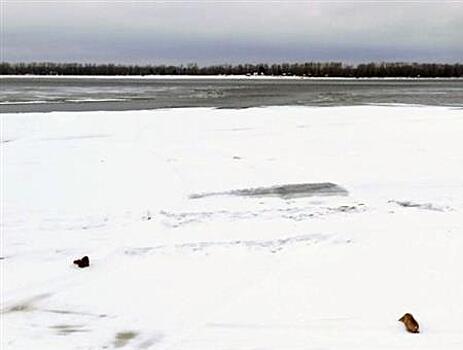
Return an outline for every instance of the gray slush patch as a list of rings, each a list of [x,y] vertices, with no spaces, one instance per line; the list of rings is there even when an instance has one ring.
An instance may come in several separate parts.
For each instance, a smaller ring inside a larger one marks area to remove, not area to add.
[[[197,199],[211,196],[228,195],[251,197],[279,197],[283,199],[288,199],[315,196],[347,196],[349,192],[340,186],[333,183],[325,182],[327,183],[312,183],[294,184],[280,185],[268,187],[259,187],[255,188],[234,190],[226,192],[219,192],[195,194],[190,195],[189,199]]]

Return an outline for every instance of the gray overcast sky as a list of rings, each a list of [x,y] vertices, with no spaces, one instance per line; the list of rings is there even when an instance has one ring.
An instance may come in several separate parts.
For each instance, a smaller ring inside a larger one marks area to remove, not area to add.
[[[37,1],[1,0],[2,20],[2,61],[50,61],[138,63],[170,63],[174,64],[196,62],[200,64],[249,62],[340,61],[356,63],[367,61],[418,61],[463,62],[463,1],[253,1],[65,1]]]

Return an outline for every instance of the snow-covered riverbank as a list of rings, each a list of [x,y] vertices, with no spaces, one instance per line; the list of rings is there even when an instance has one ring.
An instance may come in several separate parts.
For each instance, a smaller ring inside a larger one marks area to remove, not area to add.
[[[123,347],[130,349],[387,349],[461,349],[463,345],[463,276],[461,272],[463,241],[463,110],[441,107],[365,106],[324,108],[278,107],[225,110],[199,108],[144,111],[104,112],[60,112],[44,114],[2,114],[3,207],[2,224],[2,347],[13,349],[97,349]],[[421,324],[422,334],[407,334],[397,320],[406,312],[412,312]],[[72,266],[73,259],[88,255],[92,265],[85,270]],[[319,190],[318,183],[337,185],[330,194]]]

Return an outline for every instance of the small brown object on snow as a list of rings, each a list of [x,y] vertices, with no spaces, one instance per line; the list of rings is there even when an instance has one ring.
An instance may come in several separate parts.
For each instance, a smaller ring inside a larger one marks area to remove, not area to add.
[[[84,268],[89,266],[89,260],[88,256],[84,256],[83,258],[75,260],[72,262],[75,264],[80,268]]]
[[[407,331],[411,333],[419,333],[419,326],[418,322],[414,319],[413,315],[409,313],[407,313],[399,319],[399,321],[404,323],[405,326]]]

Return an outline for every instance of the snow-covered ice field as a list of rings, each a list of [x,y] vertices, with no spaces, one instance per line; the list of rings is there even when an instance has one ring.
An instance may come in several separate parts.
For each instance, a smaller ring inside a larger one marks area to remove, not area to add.
[[[440,107],[400,106],[362,106],[354,107],[272,107],[237,110],[196,108],[146,111],[101,112],[59,112],[44,114],[2,114],[2,197],[1,308],[2,326],[1,349],[156,349],[175,350],[400,349],[463,349],[463,110]],[[286,196],[242,195],[250,191],[234,191],[283,185],[333,183],[348,192],[320,193],[307,191]],[[408,334],[397,320],[406,312],[412,312],[421,325],[421,334]],[[82,270],[73,265],[72,260],[88,254],[92,266]]]

